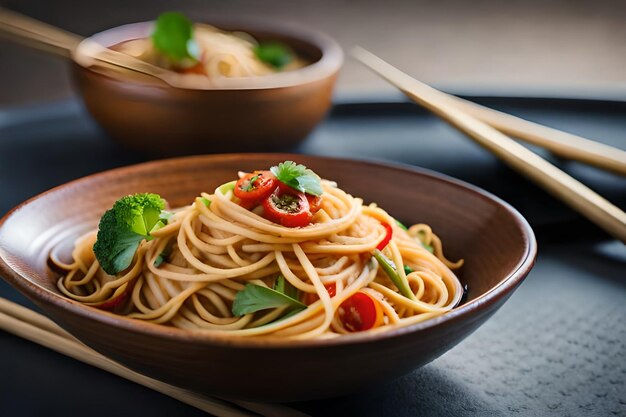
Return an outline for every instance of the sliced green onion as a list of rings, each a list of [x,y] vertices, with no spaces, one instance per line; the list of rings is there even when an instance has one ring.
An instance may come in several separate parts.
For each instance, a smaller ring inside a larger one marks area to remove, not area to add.
[[[396,219],[394,219],[397,225],[402,229],[406,231],[408,231],[408,228],[402,223]]]
[[[229,190],[230,191],[234,190],[235,185],[237,181],[230,181],[232,182],[225,183],[218,187],[218,189],[222,194],[226,194]]]
[[[373,255],[376,259],[381,267],[400,291],[400,293],[411,300],[415,301],[416,299],[406,279],[399,275],[391,260],[384,255],[380,250],[376,249],[373,251]]]

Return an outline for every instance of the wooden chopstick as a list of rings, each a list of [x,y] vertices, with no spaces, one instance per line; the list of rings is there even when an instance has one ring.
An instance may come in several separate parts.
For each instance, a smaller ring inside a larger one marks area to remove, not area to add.
[[[355,58],[395,86],[414,101],[426,108],[466,134],[513,168],[523,174],[618,239],[626,244],[626,213],[584,185],[539,156],[494,128],[452,105],[434,89],[414,79],[366,50],[357,47],[351,52]]]
[[[574,160],[622,175],[626,175],[626,151],[621,149],[539,124],[456,97],[437,90],[437,94],[446,99],[448,103],[481,121],[509,135],[531,144],[547,149],[555,155],[567,159]]]
[[[22,37],[27,37],[36,41],[45,43],[67,51],[69,53],[77,47],[83,39],[81,36],[66,31],[59,28],[29,17],[0,7],[0,30]]]
[[[71,58],[80,64],[88,67],[96,64],[119,70],[120,68],[154,77],[172,86],[180,88],[209,88],[213,86],[207,77],[193,74],[182,75],[159,67],[131,56],[110,49],[88,38],[85,38],[29,17],[0,7],[0,33],[12,40],[30,47]]]
[[[27,47],[35,49],[55,55],[61,56],[67,58],[71,58],[71,50],[55,41],[21,29],[6,25],[0,22],[0,37],[9,40]]]
[[[227,401],[202,395],[164,383],[131,370],[107,358],[81,343],[49,319],[34,311],[0,297],[0,329],[18,336],[80,361],[99,368],[174,398],[186,404],[216,416],[233,417],[265,416],[272,417],[303,417],[307,415],[299,411],[283,406],[272,404],[255,403],[246,401]]]
[[[526,142],[546,149],[560,157],[581,162],[622,175],[626,175],[626,151],[621,149],[552,128],[468,101],[433,88],[414,78],[413,82],[420,85],[422,89],[426,89],[450,105],[457,108],[504,133]]]

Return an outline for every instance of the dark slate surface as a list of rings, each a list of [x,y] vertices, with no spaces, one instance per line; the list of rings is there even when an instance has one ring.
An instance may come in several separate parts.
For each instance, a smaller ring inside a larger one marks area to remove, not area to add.
[[[292,405],[313,415],[481,416],[534,415],[626,416],[626,249],[496,161],[493,157],[434,118],[405,103],[338,105],[328,119],[299,150],[303,152],[328,155],[378,158],[409,163],[435,169],[482,186],[518,207],[533,223],[540,239],[540,253],[537,266],[517,292],[488,323],[443,357],[397,381],[341,398]],[[124,416],[138,413],[154,416],[195,416],[203,413],[163,396],[0,331],[0,416]],[[66,181],[104,169],[140,161],[145,158],[124,152],[105,138],[74,101],[0,113],[0,214],[30,196]],[[622,103],[537,100],[482,99],[488,103],[538,121],[625,147],[626,107]],[[557,162],[622,206],[626,204],[626,180],[577,164]],[[0,295],[27,304],[26,299],[1,282]]]

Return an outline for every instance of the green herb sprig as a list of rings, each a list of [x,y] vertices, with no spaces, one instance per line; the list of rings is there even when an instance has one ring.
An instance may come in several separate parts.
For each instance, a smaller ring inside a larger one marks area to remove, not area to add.
[[[291,187],[299,191],[307,193],[316,196],[320,196],[323,192],[320,177],[311,170],[300,164],[297,164],[292,161],[286,161],[270,168],[271,172],[275,175],[278,180]]]
[[[254,47],[254,53],[258,59],[272,66],[277,69],[281,69],[293,61],[294,55],[290,48],[283,44],[282,43],[273,41],[274,42],[263,42]]]
[[[151,36],[155,48],[162,54],[173,62],[178,63],[186,60],[190,60],[194,62],[199,59],[199,48],[194,38],[194,33],[193,24],[189,19],[179,12],[164,12],[157,17],[155,28]]]
[[[243,290],[237,293],[232,308],[233,315],[240,316],[271,308],[287,307],[287,312],[291,314],[305,309],[306,305],[297,300],[298,290],[289,283],[283,276],[279,276],[273,289],[253,284],[247,284]]]

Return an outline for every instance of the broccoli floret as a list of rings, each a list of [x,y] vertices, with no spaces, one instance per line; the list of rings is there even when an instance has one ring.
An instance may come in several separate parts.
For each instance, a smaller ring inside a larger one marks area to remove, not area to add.
[[[164,211],[165,202],[158,194],[145,193],[126,196],[115,202],[112,208],[105,213],[100,220],[96,243],[93,248],[96,257],[104,271],[111,275],[115,275],[129,267],[140,243],[144,240],[152,240],[150,233],[164,226],[167,222],[168,213]]]

